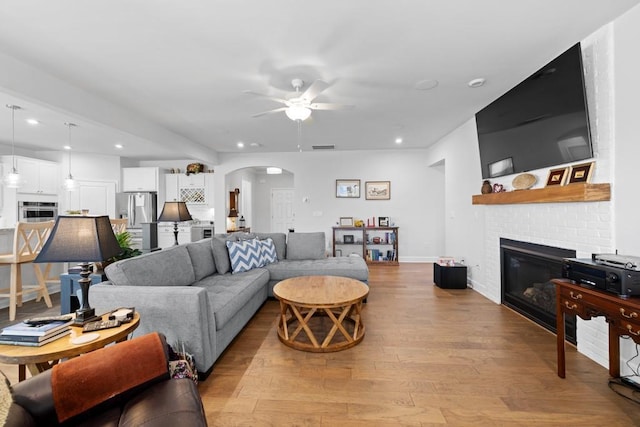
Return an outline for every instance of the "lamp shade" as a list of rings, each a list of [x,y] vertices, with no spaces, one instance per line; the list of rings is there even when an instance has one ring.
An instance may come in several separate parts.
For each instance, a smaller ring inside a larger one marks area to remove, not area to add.
[[[122,251],[115,236],[108,216],[58,216],[48,239],[40,252],[35,259],[34,263],[69,262],[93,262],[104,261],[117,255]]]
[[[161,213],[157,221],[176,222],[180,222],[184,221],[193,220],[188,210],[185,202],[172,201],[170,202],[165,202]]]

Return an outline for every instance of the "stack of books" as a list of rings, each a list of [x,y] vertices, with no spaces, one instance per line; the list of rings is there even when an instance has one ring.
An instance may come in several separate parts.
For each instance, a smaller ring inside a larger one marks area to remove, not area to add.
[[[0,334],[0,344],[9,345],[34,346],[40,346],[56,340],[63,337],[71,332],[70,327],[71,321],[55,321],[35,326],[24,323],[18,323],[4,328]]]

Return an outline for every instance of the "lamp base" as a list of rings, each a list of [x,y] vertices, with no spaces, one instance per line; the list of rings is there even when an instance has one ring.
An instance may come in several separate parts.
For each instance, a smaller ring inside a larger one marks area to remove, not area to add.
[[[81,326],[90,322],[103,320],[100,316],[96,316],[93,308],[88,309],[80,309],[76,310],[75,315],[76,315],[74,321],[72,325],[77,326]]]

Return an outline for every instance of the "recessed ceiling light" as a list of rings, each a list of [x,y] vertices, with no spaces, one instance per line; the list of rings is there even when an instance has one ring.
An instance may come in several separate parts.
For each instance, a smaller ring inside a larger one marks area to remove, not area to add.
[[[72,147],[68,145],[64,145],[66,146],[63,146],[63,149],[67,150],[71,150]]]
[[[399,137],[395,139],[395,143],[397,144],[401,144],[403,141],[403,139]]]
[[[253,147],[260,147],[261,145],[261,144],[254,142],[250,143],[250,146]]]
[[[438,86],[439,82],[437,80],[433,79],[426,79],[417,82],[414,87],[417,90],[424,90],[422,91],[430,90]]]
[[[119,149],[123,149],[123,145],[121,144],[115,144],[115,146],[114,144],[115,148]]]
[[[27,119],[26,118],[26,122],[31,125],[38,125],[39,123],[39,121],[35,119],[31,118]]]
[[[266,169],[266,173],[269,174],[282,174],[282,169],[278,167],[267,167]]]
[[[244,148],[244,143],[242,142],[238,142],[237,145],[238,148]]]
[[[468,86],[472,88],[477,88],[483,86],[485,83],[485,79],[483,78],[477,78],[468,82]]]

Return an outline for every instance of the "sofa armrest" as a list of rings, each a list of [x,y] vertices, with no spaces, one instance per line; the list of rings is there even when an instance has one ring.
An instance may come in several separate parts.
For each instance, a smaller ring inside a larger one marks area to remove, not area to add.
[[[56,365],[51,369],[13,386],[13,400],[28,412],[34,419],[38,425],[54,425],[98,408],[102,410],[139,391],[158,381],[169,379],[167,345],[164,337],[156,333],[94,351],[80,357]],[[136,360],[135,369],[126,369],[131,360]]]
[[[206,372],[213,364],[216,352],[215,327],[215,319],[208,307],[207,293],[203,288],[192,286],[116,286],[107,281],[90,287],[90,303],[97,313],[104,313],[120,307],[134,307],[140,315],[140,325],[134,332],[134,337],[156,331],[164,334],[169,344],[184,344],[187,351],[194,355],[197,369],[201,372]]]

